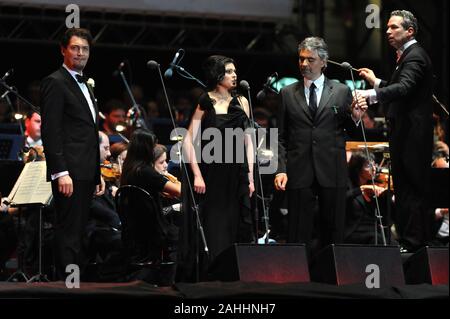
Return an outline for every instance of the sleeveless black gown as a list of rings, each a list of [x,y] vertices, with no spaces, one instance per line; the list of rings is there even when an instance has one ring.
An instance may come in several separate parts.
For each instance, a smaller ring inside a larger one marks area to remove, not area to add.
[[[220,137],[215,136],[208,140],[202,141],[202,150],[209,143],[221,142],[222,148],[222,162],[204,163],[203,159],[199,164],[206,187],[206,193],[202,195],[194,193],[199,209],[200,217],[209,251],[209,260],[206,256],[203,244],[196,225],[196,217],[185,176],[182,181],[182,188],[184,223],[180,232],[180,237],[178,263],[178,280],[186,281],[206,280],[208,268],[219,254],[235,243],[248,243],[253,241],[251,204],[249,196],[248,163],[245,155],[240,161],[236,160],[236,146],[243,145],[244,141],[227,141],[228,145],[225,150],[225,132],[226,128],[235,129],[239,128],[244,131],[249,125],[249,120],[241,105],[236,97],[231,100],[227,114],[216,114],[213,106],[213,102],[206,93],[200,99],[199,105],[205,112],[201,124],[201,132],[211,127],[217,128],[221,133]],[[234,151],[233,159],[230,164],[225,162],[225,151],[229,151],[231,144]],[[190,171],[192,186],[194,180]],[[196,278],[198,270],[200,278]],[[219,137],[221,141],[214,140]]]

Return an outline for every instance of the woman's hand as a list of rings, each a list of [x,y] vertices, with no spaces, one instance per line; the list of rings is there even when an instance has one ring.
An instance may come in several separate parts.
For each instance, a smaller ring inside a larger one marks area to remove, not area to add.
[[[379,197],[386,189],[382,187],[375,185],[376,186],[370,185],[361,185],[360,188],[363,195],[368,202],[370,202],[372,197],[375,195],[377,197]]]
[[[194,177],[194,191],[200,194],[204,194],[206,191],[206,186],[202,176],[200,175]]]
[[[255,189],[254,182],[252,181],[250,182],[249,183],[249,197],[252,197],[253,192],[254,194]]]

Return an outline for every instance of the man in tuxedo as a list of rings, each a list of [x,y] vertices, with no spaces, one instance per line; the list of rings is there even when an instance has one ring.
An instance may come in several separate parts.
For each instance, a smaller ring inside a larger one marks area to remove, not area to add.
[[[323,39],[316,37],[310,37],[302,41],[299,46],[299,65],[303,80],[281,89],[281,103],[277,116],[279,144],[278,171],[274,181],[276,189],[283,191],[287,189],[288,199],[288,241],[294,243],[306,243],[310,249],[314,220],[314,212],[318,206],[318,226],[317,233],[318,245],[314,250],[332,243],[342,243],[344,234],[347,169],[345,148],[344,127],[355,126],[354,120],[360,120],[363,112],[368,106],[363,99],[358,99],[358,103],[352,103],[352,95],[350,89],[343,84],[331,81],[324,76],[323,71],[327,67],[328,49]]]
[[[396,207],[395,220],[400,243],[405,251],[413,251],[427,244],[431,237],[431,233],[433,218],[428,209],[428,193],[430,189],[430,182],[433,139],[432,114],[432,100],[433,78],[431,60],[423,48],[419,45],[415,39],[418,29],[417,20],[411,12],[403,10],[392,11],[388,22],[386,34],[390,45],[397,50],[397,66],[389,82],[378,79],[372,70],[365,68],[360,69],[360,75],[368,81],[375,89],[360,91],[361,94],[368,98],[369,104],[378,102],[388,107],[386,117],[389,128],[389,138]]]
[[[64,279],[66,266],[70,264],[76,264],[82,269],[86,262],[84,242],[84,233],[94,192],[102,193],[103,189],[100,174],[99,159],[98,114],[96,102],[91,88],[87,85],[83,70],[88,62],[92,39],[89,30],[73,28],[66,31],[61,40],[60,44],[64,62],[58,70],[48,76],[42,81],[41,90],[42,137],[47,164],[47,179],[51,181],[56,213],[55,230],[55,248],[57,272],[58,279]]]

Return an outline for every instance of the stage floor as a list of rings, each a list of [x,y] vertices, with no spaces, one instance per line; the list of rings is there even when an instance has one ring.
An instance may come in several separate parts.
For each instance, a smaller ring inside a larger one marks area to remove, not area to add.
[[[429,284],[394,286],[380,288],[368,289],[363,284],[339,286],[312,282],[308,283],[287,283],[281,284],[257,282],[222,282],[216,281],[191,284],[187,283],[178,283],[171,287],[159,287],[140,281],[135,281],[128,283],[103,283],[81,282],[79,288],[68,289],[64,282],[34,283],[22,283],[0,282],[0,298],[14,299],[55,298],[71,299],[96,298],[137,298],[179,301],[186,299],[196,300],[205,299],[274,299],[323,298],[352,299],[416,299],[449,298],[449,285],[439,285],[433,286]]]

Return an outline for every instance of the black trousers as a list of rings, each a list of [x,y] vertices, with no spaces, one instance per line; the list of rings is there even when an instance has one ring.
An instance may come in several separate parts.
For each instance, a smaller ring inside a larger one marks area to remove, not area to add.
[[[63,196],[58,190],[58,186],[57,181],[52,181],[52,188],[55,206],[55,252],[56,274],[58,280],[65,280],[67,275],[65,272],[66,266],[70,264],[77,264],[82,272],[87,263],[86,242],[86,227],[88,220],[91,203],[94,195],[95,185],[94,181],[85,181],[73,180],[73,192],[72,196],[68,197]]]
[[[427,125],[425,121],[422,127],[415,127],[414,130],[409,127],[411,124],[404,119],[395,121],[391,119],[389,120],[390,136],[390,151],[394,186],[396,214],[395,221],[400,243],[408,249],[415,250],[428,244],[432,237],[432,225],[434,221],[434,215],[433,211],[429,209],[430,203],[429,203],[431,184],[431,180],[432,134],[432,127]],[[414,139],[409,136],[419,135]]]
[[[346,191],[346,187],[332,188],[328,188],[322,187],[315,182],[311,187],[288,190],[288,242],[293,243],[305,243],[308,250],[312,250],[313,254],[322,248],[332,243],[342,243],[344,239],[345,215]],[[314,247],[312,247],[313,234],[317,235]]]

